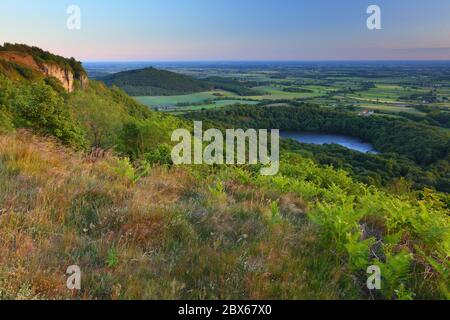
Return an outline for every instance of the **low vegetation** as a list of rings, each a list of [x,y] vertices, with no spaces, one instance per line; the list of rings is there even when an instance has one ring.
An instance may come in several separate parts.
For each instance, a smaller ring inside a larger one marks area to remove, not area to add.
[[[374,264],[379,265],[383,273],[383,289],[373,297],[399,299],[448,298],[448,282],[449,222],[444,206],[431,192],[425,192],[419,201],[410,194],[394,196],[352,181],[345,172],[316,166],[309,160],[293,155],[284,157],[281,174],[274,178],[261,177],[252,168],[173,168],[162,165],[141,164],[136,168],[128,160],[108,154],[84,156],[62,147],[56,142],[21,131],[0,137],[0,235],[0,298],[9,298],[178,299],[319,299],[364,299],[372,297],[365,287],[367,266]],[[82,290],[75,296],[65,288],[65,267],[78,264],[83,271]]]

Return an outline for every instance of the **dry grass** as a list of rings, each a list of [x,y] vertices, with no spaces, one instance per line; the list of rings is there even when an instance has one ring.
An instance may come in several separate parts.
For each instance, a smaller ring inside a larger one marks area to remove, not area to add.
[[[295,223],[285,222],[274,224],[269,220],[271,195],[229,179],[222,190],[213,175],[201,180],[185,169],[153,168],[150,173],[135,184],[119,169],[121,161],[110,154],[96,161],[65,149],[49,139],[38,138],[24,131],[12,135],[0,136],[0,299],[136,299],[221,298],[225,299],[250,298],[260,299],[329,298],[352,298],[355,294],[352,290],[344,294],[339,289],[343,282],[350,281],[332,270],[326,259],[333,260],[332,255],[316,245],[314,227],[297,219]],[[281,213],[298,217],[308,209],[302,200],[286,194],[281,201]],[[79,265],[82,271],[82,290],[74,293],[66,288],[65,269],[72,264]]]

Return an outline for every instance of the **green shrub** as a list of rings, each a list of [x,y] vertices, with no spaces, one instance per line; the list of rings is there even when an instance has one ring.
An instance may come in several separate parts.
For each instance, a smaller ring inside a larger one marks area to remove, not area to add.
[[[117,250],[115,248],[111,248],[108,252],[106,263],[109,268],[115,268],[119,263],[119,259]]]
[[[0,76],[0,105],[4,105],[0,122],[7,125],[8,121],[5,113],[10,115],[10,121],[17,128],[22,127],[34,129],[38,132],[51,135],[68,144],[79,147],[84,146],[83,134],[81,130],[74,121],[71,115],[65,106],[63,97],[50,86],[42,82],[32,83],[14,83],[6,78]]]
[[[144,154],[144,159],[149,163],[153,165],[157,164],[162,165],[171,165],[173,164],[171,156],[171,148],[166,144],[162,144]]]

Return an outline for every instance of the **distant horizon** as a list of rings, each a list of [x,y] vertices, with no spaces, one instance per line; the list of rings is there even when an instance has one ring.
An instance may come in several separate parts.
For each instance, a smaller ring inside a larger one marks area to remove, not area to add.
[[[404,59],[368,60],[302,60],[78,60],[84,63],[318,63],[353,62],[358,63],[395,62],[446,62],[450,63],[450,58],[448,59]]]

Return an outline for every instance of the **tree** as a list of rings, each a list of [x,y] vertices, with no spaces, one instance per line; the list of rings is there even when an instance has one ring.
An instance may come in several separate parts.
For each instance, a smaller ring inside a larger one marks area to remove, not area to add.
[[[14,116],[14,123],[16,127],[25,127],[34,129],[40,132],[50,134],[60,139],[65,143],[77,146],[81,146],[84,144],[82,131],[75,123],[69,112],[65,107],[63,98],[49,86],[43,83],[35,83],[30,85],[22,84],[14,94],[14,98],[11,103],[11,111]]]

